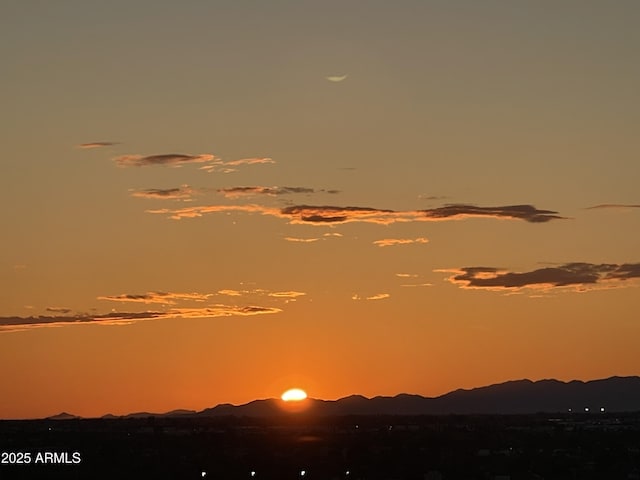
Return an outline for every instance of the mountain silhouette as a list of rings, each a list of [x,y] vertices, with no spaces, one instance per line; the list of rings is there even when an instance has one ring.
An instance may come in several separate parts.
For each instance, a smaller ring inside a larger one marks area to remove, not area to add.
[[[389,397],[380,396],[369,399],[358,394],[332,401],[313,399],[304,400],[307,404],[306,412],[318,416],[363,415],[429,415],[452,414],[528,414],[544,412],[592,412],[623,412],[640,411],[640,376],[627,377],[615,377],[585,382],[577,380],[566,382],[551,379],[538,381],[518,380],[467,390],[460,389],[435,398],[406,394]],[[197,416],[232,416],[265,417],[283,414],[282,401],[277,399],[264,399],[237,406],[225,404],[200,411]]]
[[[567,382],[551,379],[537,381],[517,380],[467,390],[459,389],[437,397],[427,397],[404,393],[392,397],[380,396],[369,398],[359,395],[353,395],[336,400],[322,400],[309,398],[299,403],[300,408],[286,408],[285,402],[279,399],[269,399],[255,400],[243,405],[222,404],[197,412],[190,410],[175,410],[163,414],[144,412],[133,413],[119,417],[109,414],[102,417],[106,419],[160,417],[272,417],[301,412],[316,416],[379,415],[435,415],[458,414],[523,414],[572,412],[576,413],[625,412],[640,412],[640,376],[614,377],[584,382],[577,380]],[[64,412],[48,419],[71,419],[79,417]]]

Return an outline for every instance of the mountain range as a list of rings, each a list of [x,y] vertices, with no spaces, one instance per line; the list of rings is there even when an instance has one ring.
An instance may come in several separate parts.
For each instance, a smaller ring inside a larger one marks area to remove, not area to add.
[[[136,418],[153,416],[164,417],[219,417],[223,416],[246,417],[266,417],[303,412],[316,416],[377,415],[433,415],[456,414],[529,414],[545,412],[588,412],[592,413],[609,412],[640,412],[640,376],[628,376],[594,380],[585,382],[577,380],[566,382],[551,379],[536,381],[518,380],[466,390],[459,389],[437,397],[427,397],[409,394],[368,398],[356,394],[336,400],[322,400],[310,398],[294,403],[271,398],[253,401],[242,405],[221,404],[201,411],[177,410],[162,414],[140,412],[118,417],[109,414],[102,418]],[[50,418],[78,418],[65,413]]]

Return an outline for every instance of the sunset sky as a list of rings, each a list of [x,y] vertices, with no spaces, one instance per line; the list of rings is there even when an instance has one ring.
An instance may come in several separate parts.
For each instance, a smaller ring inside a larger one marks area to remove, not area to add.
[[[640,374],[640,131],[640,1],[455,0],[347,1],[45,1],[25,0],[0,3],[0,54],[2,59],[0,197],[4,207],[0,263],[0,418],[40,418],[64,411],[83,416],[192,409],[278,396],[289,387],[301,387],[313,398],[334,399],[353,394],[369,396],[414,393],[428,396],[515,379],[589,379]]]

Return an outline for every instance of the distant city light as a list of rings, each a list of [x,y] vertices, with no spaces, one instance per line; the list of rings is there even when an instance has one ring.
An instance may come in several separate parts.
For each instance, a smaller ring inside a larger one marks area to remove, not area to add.
[[[589,412],[590,411],[589,407],[585,407],[585,410],[584,408],[585,412]]]
[[[201,477],[204,477],[202,478],[206,477],[207,473],[204,471],[201,472]]]
[[[255,477],[256,473],[255,471],[251,471],[250,474],[251,477]]]
[[[301,477],[306,475],[306,471],[304,470],[303,469],[300,473],[300,475]]]
[[[600,410],[600,412],[604,413],[605,411],[605,407],[601,407]]]

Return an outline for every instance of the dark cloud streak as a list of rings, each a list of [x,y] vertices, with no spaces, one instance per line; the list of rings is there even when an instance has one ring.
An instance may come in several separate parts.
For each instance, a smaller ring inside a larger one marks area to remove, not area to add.
[[[540,288],[548,288],[574,286],[580,286],[586,287],[615,282],[619,283],[632,279],[640,278],[640,263],[630,264],[596,264],[575,262],[552,267],[547,267],[525,272],[512,272],[492,267],[467,267],[448,271],[455,274],[447,280],[464,288],[472,288],[496,290],[505,289]]]

